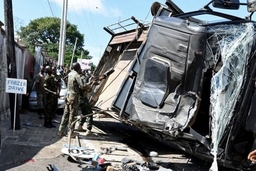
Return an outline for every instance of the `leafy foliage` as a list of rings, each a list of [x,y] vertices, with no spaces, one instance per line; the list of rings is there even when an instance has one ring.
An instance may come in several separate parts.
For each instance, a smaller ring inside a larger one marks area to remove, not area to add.
[[[52,17],[42,17],[44,18],[40,18],[30,21],[30,22],[27,26],[19,28],[21,29],[17,33],[20,37],[21,40],[24,45],[28,46],[30,52],[34,52],[35,46],[36,45],[42,45],[43,49],[46,51],[47,55],[57,60],[58,56],[60,39],[60,26],[61,22],[60,18]],[[83,49],[84,41],[84,35],[79,32],[77,28],[77,26],[72,24],[67,21],[66,36],[65,60],[65,64],[70,63],[72,57],[74,45],[77,37],[76,51],[75,49],[74,60],[73,59],[74,63],[78,57],[79,59],[83,50],[83,55],[85,59],[89,59],[93,58],[89,55],[89,51]]]

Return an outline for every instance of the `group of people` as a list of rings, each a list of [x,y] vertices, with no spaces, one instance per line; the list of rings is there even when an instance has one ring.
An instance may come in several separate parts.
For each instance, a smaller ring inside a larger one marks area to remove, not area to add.
[[[48,128],[57,127],[53,124],[53,120],[55,117],[57,109],[59,95],[61,87],[61,78],[57,73],[57,69],[54,65],[53,67],[49,66],[43,67],[45,66],[41,66],[39,74],[36,75],[35,80],[35,86],[37,94],[38,115],[40,119],[44,118],[44,127]]]
[[[61,84],[63,79],[67,84],[67,94],[65,98],[65,105],[64,110],[60,124],[58,134],[60,136],[64,136],[66,135],[71,124],[74,120],[78,113],[80,107],[82,115],[92,114],[92,110],[91,105],[88,98],[88,93],[92,91],[93,86],[99,84],[99,81],[105,78],[104,76],[100,77],[96,79],[92,79],[91,75],[86,71],[82,71],[79,63],[74,63],[71,71],[65,73],[57,67],[53,66],[41,66],[40,71],[33,80],[35,88],[37,95],[37,108],[39,119],[44,118],[44,127],[49,128],[56,127],[53,122],[56,116],[58,105],[58,100],[61,88]],[[86,131],[85,135],[90,134],[92,129],[93,123],[93,116],[91,115],[87,117],[82,117],[78,123],[77,131]],[[87,123],[87,129],[82,129],[85,122]],[[73,134],[72,137],[73,137],[77,134]],[[33,78],[33,76],[30,77]]]
[[[91,105],[88,99],[88,93],[93,90],[92,89],[93,86],[98,84],[98,82],[106,77],[103,76],[96,80],[94,79],[89,79],[85,72],[82,72],[81,67],[79,63],[74,63],[71,71],[68,75],[67,84],[68,89],[67,93],[65,106],[64,111],[60,125],[58,134],[59,136],[63,136],[67,134],[67,130],[71,125],[74,120],[75,116],[79,115],[78,114],[78,110],[80,107],[82,115],[87,115],[92,113]],[[85,135],[87,135],[91,133],[92,126],[93,122],[93,117],[94,116],[90,115],[79,120],[79,127],[78,125],[77,131],[86,131]],[[87,130],[83,130],[83,125],[87,120]],[[74,133],[72,133],[71,137],[75,137],[77,135]]]

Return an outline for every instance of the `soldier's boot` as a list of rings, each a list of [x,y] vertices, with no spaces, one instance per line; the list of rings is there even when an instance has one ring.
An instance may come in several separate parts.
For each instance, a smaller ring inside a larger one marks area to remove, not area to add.
[[[77,129],[77,131],[81,132],[85,132],[87,130],[83,129],[82,125],[79,125]]]
[[[80,135],[78,134],[80,133],[72,132],[73,133],[68,132],[65,136],[69,137],[70,135],[70,138],[74,138]]]
[[[62,137],[66,135],[65,134],[63,131],[59,131],[57,134],[57,135]]]
[[[85,133],[84,136],[87,136],[91,134],[91,130],[88,129]]]
[[[52,128],[52,125],[51,127],[50,123],[48,119],[45,119],[44,122],[44,127],[48,128]]]
[[[42,119],[43,117],[42,110],[40,109],[38,109],[38,113],[39,119]]]
[[[73,132],[72,132],[70,136],[72,138],[74,138],[80,134]]]
[[[54,128],[55,128],[57,127],[53,124],[52,120],[49,120],[49,125]]]

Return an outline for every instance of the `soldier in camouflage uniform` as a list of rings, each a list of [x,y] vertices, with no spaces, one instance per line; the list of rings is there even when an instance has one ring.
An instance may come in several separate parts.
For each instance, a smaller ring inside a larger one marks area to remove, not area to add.
[[[90,102],[89,101],[88,97],[88,93],[92,91],[92,87],[95,85],[99,85],[100,81],[101,81],[107,77],[105,75],[99,76],[101,77],[92,78],[88,78],[86,75],[86,73],[83,73],[81,76],[81,78],[85,86],[85,88],[81,91],[80,92],[79,106],[82,112],[82,116],[83,115],[91,114],[92,112],[91,106],[92,106]],[[93,124],[93,115],[92,115],[90,116],[89,116],[80,120],[79,122],[78,131],[85,131],[82,126],[86,120],[87,126],[87,130],[85,134],[86,135],[90,134]]]
[[[61,89],[61,76],[59,75],[57,75],[57,67],[53,66],[55,67],[52,67],[52,75],[54,78],[55,84],[57,87],[59,93]],[[55,112],[52,114],[54,115],[53,117],[54,119],[58,108],[58,96],[55,96],[54,108]]]
[[[82,114],[82,115],[86,115],[92,113],[92,111],[91,106],[87,97],[88,93],[92,90],[91,84],[93,83],[88,83],[89,78],[86,77],[85,73],[83,73],[82,75],[81,73],[81,78],[85,86],[85,89],[80,91],[79,106],[81,110]],[[85,135],[88,135],[91,131],[93,123],[93,117],[91,114],[91,116],[84,118],[79,121],[79,125],[77,130],[80,131],[86,131],[83,129],[83,125],[85,122],[86,120],[87,126],[87,130]]]
[[[80,75],[81,71],[81,67],[79,63],[75,63],[72,70],[69,74],[68,77],[68,81],[66,102],[63,115],[62,118],[59,128],[58,136],[63,136],[65,135],[67,131],[67,127],[69,127],[74,120],[74,117],[77,116],[79,105],[79,94],[80,90],[84,88],[84,85],[81,79]],[[74,138],[74,134],[70,136]]]
[[[46,69],[47,76],[46,74],[44,83],[45,95],[45,121],[44,126],[48,128],[56,127],[52,122],[54,115],[55,117],[54,111],[55,113],[55,106],[54,106],[56,102],[56,98],[60,97],[59,96],[59,90],[57,85],[55,81],[55,77],[52,75],[52,71],[50,66],[46,66],[45,71]]]
[[[35,80],[35,84],[37,95],[37,99],[38,113],[39,119],[43,119],[42,118],[44,111],[45,99],[45,95],[44,84],[44,67],[42,66],[40,66],[40,71],[36,77]]]

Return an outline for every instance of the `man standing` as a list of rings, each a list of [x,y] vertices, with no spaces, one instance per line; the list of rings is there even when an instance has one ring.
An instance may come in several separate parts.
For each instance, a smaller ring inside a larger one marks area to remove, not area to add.
[[[52,67],[52,76],[54,77],[55,85],[58,90],[59,93],[61,89],[61,76],[57,74],[57,69],[54,65],[54,67]],[[56,112],[57,114],[58,104],[58,98],[60,97],[56,96],[55,97],[54,107],[53,107],[55,111],[53,114],[54,115],[53,118],[55,118]]]
[[[54,112],[55,112],[54,105],[56,101],[56,96],[58,99],[59,95],[59,90],[57,84],[56,86],[55,78],[52,74],[52,70],[50,66],[46,66],[45,71],[46,69],[46,74],[44,83],[45,95],[45,119],[44,126],[47,128],[57,127],[54,124],[53,126],[52,120],[55,115]]]
[[[93,112],[91,108],[92,104],[91,106],[89,99],[88,98],[88,93],[92,91],[92,87],[95,85],[99,85],[100,81],[101,81],[106,78],[106,75],[103,75],[99,77],[95,78],[88,78],[85,73],[81,76],[81,78],[85,86],[86,87],[82,90],[80,92],[79,106],[81,110],[82,114],[83,115],[92,114]],[[79,121],[79,125],[77,130],[80,131],[86,131],[83,129],[83,125],[86,121],[87,125],[87,129],[85,135],[85,136],[90,135],[93,124],[93,115],[92,115],[80,120]]]
[[[73,68],[71,72],[68,75],[68,81],[66,102],[65,106],[64,111],[60,125],[58,134],[59,136],[63,136],[65,135],[67,131],[67,127],[69,127],[74,120],[74,117],[77,116],[79,104],[79,91],[84,88],[84,85],[81,79],[80,75],[81,71],[81,67],[79,63],[75,63],[74,65],[73,63]],[[70,136],[73,137],[76,135],[74,134]]]
[[[37,75],[35,79],[35,83],[37,95],[37,99],[38,113],[39,119],[43,119],[42,118],[44,111],[44,95],[45,93],[44,88],[43,84],[44,86],[44,67],[42,66],[40,66],[40,71],[38,75]]]
[[[87,97],[89,92],[92,90],[91,85],[93,83],[88,83],[89,78],[86,77],[85,73],[84,71],[82,75],[81,73],[81,81],[82,79],[84,86],[85,84],[85,89],[81,89],[80,91],[79,106],[81,110],[83,116],[84,115],[91,114],[92,112],[91,106]],[[85,135],[85,136],[90,134],[93,124],[93,115],[89,116],[80,120],[79,123],[79,125],[77,129],[79,131],[86,131],[83,128],[83,124],[84,124],[86,120],[87,124],[87,129]]]

